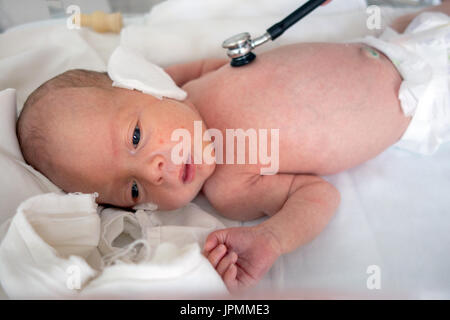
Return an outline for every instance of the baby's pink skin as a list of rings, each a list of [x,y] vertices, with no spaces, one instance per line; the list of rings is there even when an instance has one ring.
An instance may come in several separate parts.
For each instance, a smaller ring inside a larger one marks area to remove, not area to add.
[[[400,139],[411,120],[402,113],[397,93],[402,80],[396,69],[384,55],[376,59],[364,44],[322,44],[318,43],[286,46],[259,55],[252,64],[239,68],[231,68],[227,61],[211,61],[170,67],[166,69],[189,94],[189,101],[194,104],[209,128],[218,128],[225,135],[225,129],[280,129],[280,153],[279,174],[270,176],[260,176],[261,165],[217,165],[214,173],[206,182],[202,190],[217,210],[230,219],[247,220],[267,215],[272,217],[255,227],[223,229],[210,234],[205,243],[205,254],[221,276],[231,291],[254,285],[267,271],[280,254],[288,252],[313,239],[327,224],[340,201],[339,193],[334,187],[318,176],[336,173],[355,166],[374,157]],[[191,82],[188,75],[195,76],[204,74]]]
[[[280,48],[258,55],[253,64],[240,68],[233,68],[226,64],[216,71],[188,83],[183,88],[189,93],[189,100],[194,104],[209,128],[219,128],[225,134],[225,128],[280,129],[280,173],[311,173],[323,175],[336,173],[352,167],[373,157],[397,141],[405,130],[410,120],[403,115],[398,97],[401,78],[393,64],[381,53],[379,59],[373,58],[365,45],[355,44],[297,44]],[[238,168],[259,173],[261,166],[221,166],[217,169],[236,172]]]

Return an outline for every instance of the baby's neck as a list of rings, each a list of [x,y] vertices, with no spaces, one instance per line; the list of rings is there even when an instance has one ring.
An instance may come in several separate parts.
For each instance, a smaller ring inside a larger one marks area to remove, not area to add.
[[[194,104],[188,98],[182,102],[184,103],[188,106],[195,112],[196,112],[201,119],[205,127],[205,131],[206,130],[210,127],[200,112]]]

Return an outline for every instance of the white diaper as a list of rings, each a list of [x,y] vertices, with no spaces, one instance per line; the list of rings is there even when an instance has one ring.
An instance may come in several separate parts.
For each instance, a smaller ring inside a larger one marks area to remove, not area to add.
[[[410,125],[396,146],[423,154],[431,154],[437,150],[440,144],[450,140],[450,97],[449,82],[450,66],[449,62],[450,42],[450,18],[446,14],[426,12],[421,14],[414,19],[402,35],[388,27],[379,38],[369,36],[360,41],[383,52],[394,64],[403,78],[399,93],[399,97],[403,111],[406,116],[413,116]]]

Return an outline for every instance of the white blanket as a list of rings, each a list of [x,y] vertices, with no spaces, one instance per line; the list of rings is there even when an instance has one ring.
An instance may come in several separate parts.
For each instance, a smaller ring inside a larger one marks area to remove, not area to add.
[[[291,293],[293,297],[317,295],[321,297],[375,297],[450,298],[450,281],[447,274],[450,268],[448,227],[450,223],[448,192],[450,188],[450,145],[444,145],[434,157],[420,157],[392,148],[367,163],[339,175],[327,177],[341,192],[342,204],[328,227],[311,243],[280,259],[258,287],[271,288],[273,293]],[[168,244],[154,243],[149,256],[139,242],[135,251],[121,251],[142,235],[141,224],[149,226],[141,214],[134,216],[127,212],[108,209],[101,212],[99,221],[91,196],[70,195],[65,197],[47,196],[30,199],[21,205],[12,222],[2,227],[9,232],[0,247],[0,280],[8,296],[17,298],[30,297],[97,297],[122,292],[121,297],[159,297],[158,293],[179,288],[181,293],[187,293],[194,281],[200,295],[223,291],[224,287],[199,253],[204,236],[211,230],[223,226],[234,226],[240,223],[219,218],[201,195],[194,201],[214,217],[197,208],[190,207],[160,221],[160,226],[151,225],[147,238],[156,232]],[[248,31],[258,35],[300,3],[295,0],[290,0],[291,8],[273,5],[273,1],[260,1],[256,7],[250,1],[194,1],[211,9],[192,7],[193,0],[171,0],[158,7],[140,23],[141,27],[132,26],[124,31],[123,41],[135,46],[135,35],[141,34],[140,47],[154,62],[163,65],[205,57],[222,57],[226,54],[220,46],[221,41],[237,32]],[[18,89],[19,108],[29,93],[45,80],[68,69],[77,67],[104,70],[108,57],[120,40],[117,36],[96,34],[88,30],[72,31],[65,29],[65,19],[45,25],[17,28],[0,36],[0,89],[14,87]],[[366,14],[360,1],[335,1],[329,7],[321,8],[325,16],[313,15],[280,38],[273,46],[301,40],[344,41],[370,33],[365,26]],[[72,228],[65,233],[54,234],[48,221],[61,222],[75,213],[79,214],[79,223],[88,223],[94,230],[87,235],[83,230]],[[381,268],[381,290],[368,290],[367,285],[367,268],[375,264]],[[104,239],[98,234],[109,222],[115,226],[110,238]],[[50,215],[40,201],[51,202],[60,209]],[[121,253],[124,261],[140,262],[105,265]],[[76,198],[81,210],[67,210],[67,204]],[[81,271],[80,291],[69,289],[75,285],[77,271]],[[42,213],[42,218],[30,222],[28,211]],[[187,238],[193,246],[184,246],[179,242]],[[134,28],[136,32],[127,41],[125,35]],[[392,18],[401,12],[388,10],[388,16]],[[167,215],[151,213],[156,221]],[[176,240],[180,227],[186,232]],[[234,6],[226,11],[225,2]],[[165,273],[169,265],[173,273]],[[200,271],[205,278],[197,278]],[[289,5],[288,0],[280,2]],[[122,229],[126,232],[116,235]]]
[[[198,297],[206,297],[226,295],[227,291],[222,281],[207,259],[201,253],[200,247],[209,233],[216,229],[225,227],[219,221],[193,204],[179,210],[164,213],[139,211],[135,214],[121,210],[97,208],[93,195],[71,194],[67,195],[45,194],[28,199],[20,205],[0,246],[0,279],[3,287],[11,298],[147,298],[191,298],[193,293]]]

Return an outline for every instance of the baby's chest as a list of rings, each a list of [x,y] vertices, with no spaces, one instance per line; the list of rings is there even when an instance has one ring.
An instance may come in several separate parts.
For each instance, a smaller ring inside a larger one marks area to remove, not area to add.
[[[295,78],[277,75],[269,75],[257,69],[255,72],[243,71],[244,75],[227,70],[203,78],[189,86],[189,98],[199,111],[202,117],[210,128],[216,128],[221,130],[232,129],[267,129],[285,127],[293,123],[298,123],[301,112],[304,99],[301,94],[302,84]]]
[[[257,60],[248,68],[238,72],[224,68],[194,83],[189,89],[189,94],[209,128],[218,129],[224,137],[223,141],[224,145],[239,132],[244,133],[246,145],[245,154],[247,160],[251,155],[251,138],[256,136],[255,148],[258,155],[277,153],[279,164],[279,172],[304,173],[331,172],[335,170],[329,160],[332,156],[336,159],[343,159],[338,167],[346,166],[345,162],[352,150],[361,148],[361,135],[374,135],[374,124],[382,123],[381,115],[392,106],[391,95],[386,94],[386,82],[392,83],[384,79],[382,89],[378,84],[377,77],[382,76],[383,71],[378,64],[363,65],[356,54],[352,67],[348,66],[338,68],[327,60],[328,65],[314,61],[315,65],[296,63],[279,63],[276,68],[268,61],[258,64]],[[378,110],[381,116],[379,122],[377,116]]]
[[[213,133],[216,145],[216,156],[220,157],[220,161],[225,166],[229,167],[227,172],[235,174],[259,174],[275,168],[277,172],[304,172],[308,169],[302,166],[307,159],[306,154],[310,153],[307,149],[311,143],[310,130],[311,124],[315,121],[313,112],[302,108],[301,101],[281,95],[277,96],[270,94],[263,95],[242,93],[230,90],[228,97],[225,93],[211,94],[210,99],[205,99],[196,103],[211,133]],[[217,148],[221,151],[217,153]]]

